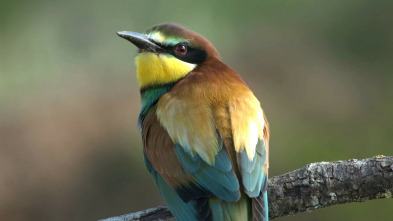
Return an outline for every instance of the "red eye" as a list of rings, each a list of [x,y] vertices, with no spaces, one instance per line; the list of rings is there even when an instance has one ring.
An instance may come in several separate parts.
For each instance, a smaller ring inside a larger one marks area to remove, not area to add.
[[[180,45],[177,45],[176,49],[179,54],[183,55],[187,53],[187,46],[182,44],[178,44]]]

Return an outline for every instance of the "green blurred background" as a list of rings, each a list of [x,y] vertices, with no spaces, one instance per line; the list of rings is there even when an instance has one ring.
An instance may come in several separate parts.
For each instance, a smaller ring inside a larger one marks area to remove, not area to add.
[[[142,32],[156,23],[176,22],[200,33],[209,39],[219,50],[224,61],[241,74],[260,100],[271,124],[271,176],[278,175],[317,161],[329,161],[371,157],[380,154],[393,156],[393,1],[330,1],[326,2],[296,1],[145,1],[34,1],[21,0],[17,1],[0,1],[0,220],[94,220],[127,213],[164,204],[143,164],[141,139],[135,123],[140,107],[138,86],[136,81],[134,59],[136,48],[130,43],[116,36],[116,31],[129,30]],[[281,221],[300,220],[389,220],[392,216],[393,200],[377,200],[368,202],[336,206],[307,213],[276,219]]]

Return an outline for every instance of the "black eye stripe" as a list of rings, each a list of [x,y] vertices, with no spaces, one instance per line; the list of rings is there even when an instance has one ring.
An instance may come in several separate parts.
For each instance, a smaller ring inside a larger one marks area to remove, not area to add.
[[[184,61],[188,63],[197,64],[203,63],[206,60],[207,56],[207,52],[201,49],[195,48],[191,46],[188,42],[181,42],[175,45],[164,45],[151,39],[149,40],[155,43],[155,44],[159,46],[167,53],[171,54],[180,60]],[[187,53],[183,54],[175,53],[177,52],[176,47],[180,44],[184,44],[187,48]]]
[[[182,55],[173,54],[174,56],[181,60],[189,63],[198,64],[202,63],[206,60],[207,56],[207,55],[206,51],[198,49],[192,48],[188,48],[187,53],[183,55]]]

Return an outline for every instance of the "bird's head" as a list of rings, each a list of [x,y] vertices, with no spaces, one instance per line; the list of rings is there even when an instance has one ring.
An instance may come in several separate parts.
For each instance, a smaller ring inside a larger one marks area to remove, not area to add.
[[[127,39],[139,48],[139,53],[136,58],[137,72],[137,76],[141,89],[153,87],[173,83],[184,77],[195,68],[210,59],[219,57],[217,50],[214,47],[207,39],[200,35],[176,24],[170,23],[166,23],[154,26],[142,34],[137,32],[123,31],[116,33],[121,37]]]

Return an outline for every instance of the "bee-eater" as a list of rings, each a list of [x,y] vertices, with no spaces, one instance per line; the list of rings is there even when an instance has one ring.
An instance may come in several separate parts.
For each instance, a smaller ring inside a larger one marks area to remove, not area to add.
[[[179,221],[215,220],[213,221],[232,220],[244,221],[249,220],[268,220],[268,203],[267,199],[269,134],[268,122],[258,100],[239,75],[220,60],[220,56],[214,46],[202,36],[175,24],[167,23],[154,26],[142,34],[134,32],[124,31],[116,33],[121,37],[127,39],[140,49],[136,58],[137,78],[139,82],[142,106],[138,121],[142,136],[145,164],[174,217]]]

